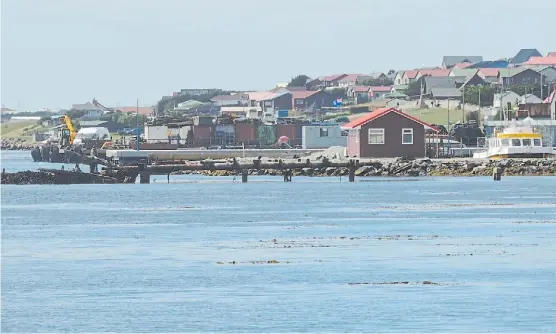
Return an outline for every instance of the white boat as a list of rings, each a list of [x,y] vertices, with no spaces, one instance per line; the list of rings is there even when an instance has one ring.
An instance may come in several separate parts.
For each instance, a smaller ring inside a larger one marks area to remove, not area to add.
[[[493,137],[486,138],[484,150],[473,153],[473,158],[487,159],[522,158],[541,158],[552,157],[554,154],[552,147],[543,146],[542,135],[534,130],[531,126],[526,125],[518,126],[515,120],[501,132],[495,132]]]

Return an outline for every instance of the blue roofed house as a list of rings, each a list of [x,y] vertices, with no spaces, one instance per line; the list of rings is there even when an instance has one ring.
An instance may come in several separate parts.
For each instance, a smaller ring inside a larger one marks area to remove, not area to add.
[[[488,61],[483,61],[476,63],[473,64],[465,68],[470,68],[468,69],[475,68],[479,69],[492,68],[504,68],[508,67],[509,63],[509,61],[504,59],[498,59],[500,60]]]
[[[542,57],[543,55],[536,49],[522,49],[510,60],[509,65],[512,66],[518,66],[523,63],[528,61],[531,57]]]

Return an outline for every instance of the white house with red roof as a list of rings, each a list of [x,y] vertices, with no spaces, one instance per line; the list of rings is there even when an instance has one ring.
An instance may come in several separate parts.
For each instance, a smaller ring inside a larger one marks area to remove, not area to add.
[[[370,86],[369,90],[369,94],[370,98],[375,99],[381,98],[382,97],[392,92],[393,86]]]

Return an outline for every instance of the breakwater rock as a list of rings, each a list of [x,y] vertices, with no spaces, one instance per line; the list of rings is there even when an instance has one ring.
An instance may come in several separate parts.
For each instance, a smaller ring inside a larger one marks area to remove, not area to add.
[[[101,174],[94,174],[75,171],[53,170],[46,171],[42,170],[37,172],[29,171],[10,173],[2,172],[1,177],[1,184],[25,185],[32,184],[93,184],[116,183],[123,183],[122,181],[113,177]]]
[[[356,177],[380,176],[492,176],[494,166],[501,168],[504,175],[511,176],[537,175],[542,176],[556,176],[556,159],[517,159],[495,160],[461,159],[423,159],[411,160],[400,158],[385,160],[373,160],[358,167],[355,173]],[[350,173],[347,167],[333,167],[313,168],[307,167],[293,170],[293,176],[311,176],[315,177],[334,176],[346,176]],[[196,174],[210,176],[230,176],[239,175],[238,171],[220,170],[200,170],[198,171],[184,171],[183,174]],[[281,171],[272,169],[260,170],[249,170],[249,175],[282,175]]]
[[[19,185],[28,184],[56,184],[56,178],[54,174],[50,173],[43,172],[23,171],[25,172],[7,173],[1,173],[1,184],[21,184]]]

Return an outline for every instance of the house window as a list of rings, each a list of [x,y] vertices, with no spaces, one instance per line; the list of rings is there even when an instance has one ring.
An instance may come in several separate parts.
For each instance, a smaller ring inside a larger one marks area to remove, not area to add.
[[[304,100],[302,99],[296,99],[295,102],[296,105],[302,105],[304,104]]]
[[[384,144],[384,130],[382,127],[381,129],[377,128],[370,128],[368,131],[368,143],[371,144]]]
[[[347,137],[348,135],[348,131],[346,130],[342,130],[341,132],[341,136],[343,136]]]
[[[402,144],[406,144],[411,145],[413,144],[413,129],[411,128],[403,128],[402,131]]]
[[[328,128],[320,128],[320,137],[328,137]]]
[[[264,104],[265,107],[272,107],[272,101],[265,101]]]

